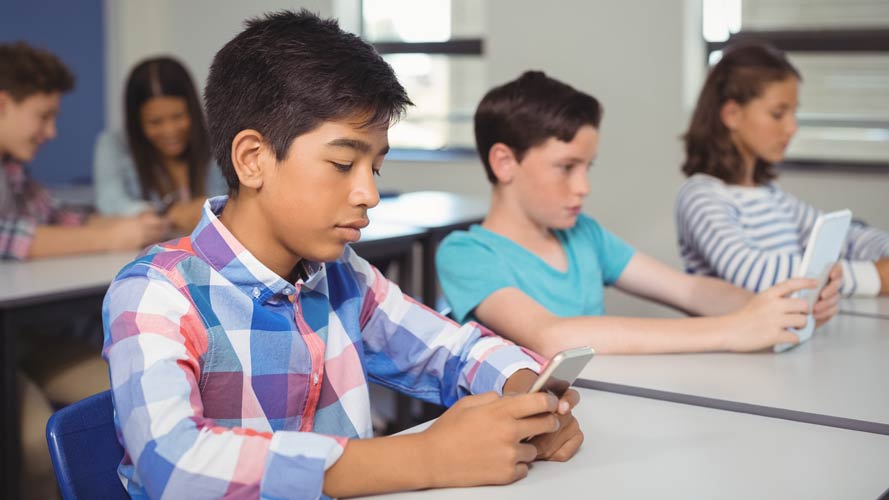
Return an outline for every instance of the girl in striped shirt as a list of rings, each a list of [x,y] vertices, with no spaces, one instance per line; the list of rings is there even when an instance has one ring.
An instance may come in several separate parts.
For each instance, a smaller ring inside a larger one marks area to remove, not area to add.
[[[681,255],[687,272],[720,277],[752,291],[764,290],[794,275],[800,266],[805,245],[820,210],[783,191],[775,181],[773,165],[783,160],[786,148],[797,129],[796,113],[800,75],[780,51],[760,45],[746,45],[729,50],[710,72],[702,90],[685,137],[686,159],[681,170],[689,177],[679,191],[676,213]],[[841,268],[844,281],[841,291],[844,296],[889,294],[889,233],[854,222],[849,231],[839,265],[833,271],[837,277]]]

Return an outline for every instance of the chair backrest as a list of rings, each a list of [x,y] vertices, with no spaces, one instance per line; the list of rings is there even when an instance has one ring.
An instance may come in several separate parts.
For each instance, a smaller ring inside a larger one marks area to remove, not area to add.
[[[63,408],[52,415],[47,424],[46,437],[55,473],[63,499],[88,499],[111,500],[130,498],[118,477],[117,468],[124,454],[124,450],[118,442],[113,420],[113,405],[110,391],[105,391]]]

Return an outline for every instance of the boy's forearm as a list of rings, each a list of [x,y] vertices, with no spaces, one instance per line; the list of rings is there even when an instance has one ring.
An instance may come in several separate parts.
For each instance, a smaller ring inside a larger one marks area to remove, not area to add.
[[[107,240],[100,231],[90,225],[72,227],[44,225],[40,225],[36,227],[28,254],[28,258],[38,258],[93,253],[107,250]]]
[[[434,479],[436,472],[430,456],[435,450],[428,450],[421,433],[370,439],[354,439],[349,441],[340,458],[325,472],[323,492],[330,497],[347,497],[428,488],[436,486]]]
[[[562,350],[585,345],[592,346],[599,354],[640,354],[719,351],[725,349],[725,331],[731,327],[729,318],[725,316],[718,317],[673,319],[608,317],[585,317],[559,318],[541,332],[539,337],[545,344],[539,352],[548,357]]]
[[[755,294],[724,280],[712,277],[696,276],[690,291],[685,309],[690,314],[701,316],[715,316],[729,313],[743,307]]]

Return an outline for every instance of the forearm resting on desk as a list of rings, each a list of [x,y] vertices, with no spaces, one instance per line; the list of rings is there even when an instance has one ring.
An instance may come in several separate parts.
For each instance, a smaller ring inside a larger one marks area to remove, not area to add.
[[[108,249],[108,243],[102,230],[91,226],[77,226],[73,227],[63,226],[40,225],[36,227],[28,254],[28,258],[39,258],[100,252]]]

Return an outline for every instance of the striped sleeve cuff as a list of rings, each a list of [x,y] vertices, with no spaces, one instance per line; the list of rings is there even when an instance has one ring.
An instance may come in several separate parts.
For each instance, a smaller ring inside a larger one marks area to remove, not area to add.
[[[841,289],[841,295],[845,297],[860,296],[877,296],[881,288],[881,282],[879,274],[874,263],[869,261],[842,261],[843,273],[843,285]]]

